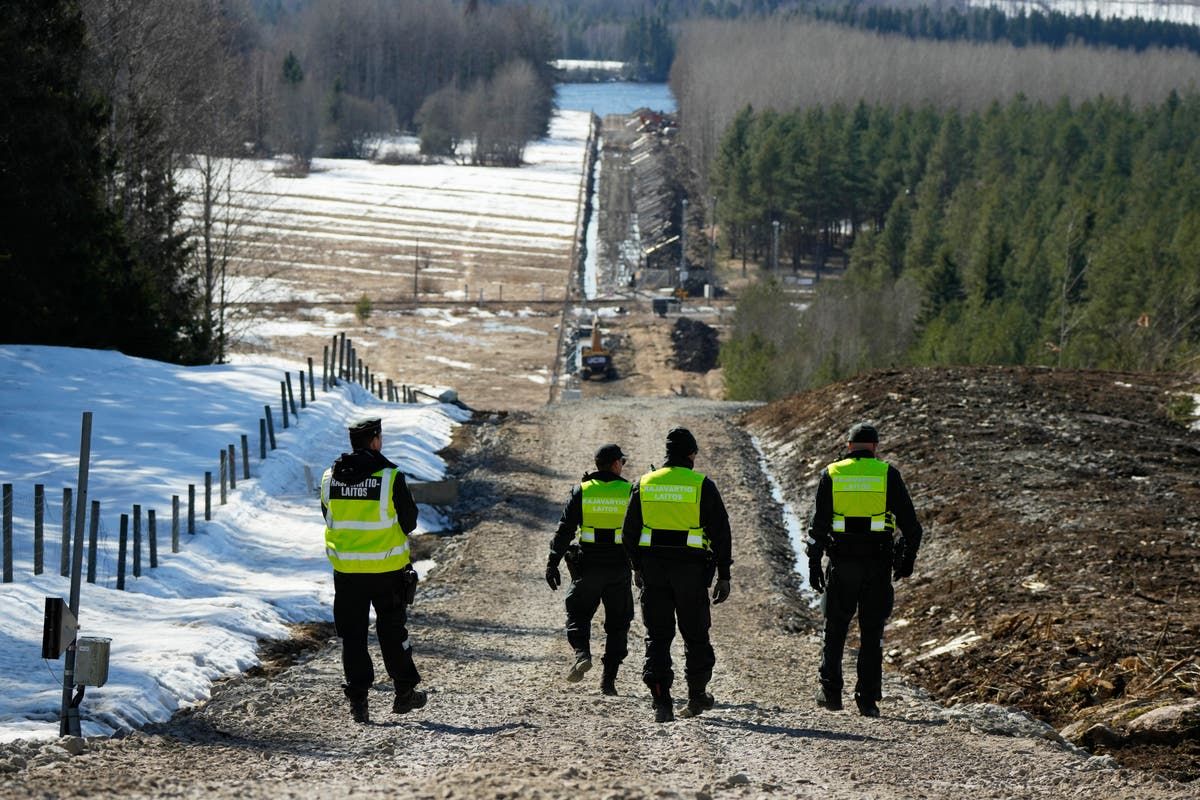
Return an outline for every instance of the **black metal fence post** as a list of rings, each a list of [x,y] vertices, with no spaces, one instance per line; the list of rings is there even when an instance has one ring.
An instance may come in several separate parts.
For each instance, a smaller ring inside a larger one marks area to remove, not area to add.
[[[212,489],[212,471],[205,471],[205,487],[204,518],[206,522],[212,520],[211,511]]]
[[[0,489],[2,508],[2,518],[0,522],[2,541],[2,579],[4,583],[13,583],[13,484],[4,483]]]
[[[287,397],[287,391],[286,382],[282,381],[280,383],[282,418],[282,428],[286,430],[289,426],[289,419]]]
[[[298,412],[293,391],[292,374],[289,370],[285,374],[286,397],[287,404],[291,411],[292,415],[298,419]]]
[[[228,452],[227,459],[229,478],[229,487],[231,491],[236,489],[236,476],[237,472],[236,449],[234,444],[229,444],[227,447]]]
[[[315,393],[314,366],[312,357],[307,358],[309,388],[309,400],[315,402],[316,398]]]
[[[141,509],[140,505],[134,504],[133,509],[132,570],[134,578],[141,577]]]
[[[156,518],[156,512],[153,508],[147,511],[148,516],[147,525],[148,532],[149,564],[150,568],[157,568],[157,541]]]
[[[226,505],[227,457],[226,451],[222,449],[219,455],[219,489],[220,505]]]
[[[96,570],[98,539],[101,505],[100,501],[94,499],[91,503],[91,514],[89,524],[88,559],[87,582],[94,584],[96,577]]]
[[[35,484],[34,491],[34,534],[33,538],[34,554],[34,560],[33,571],[34,575],[41,575],[44,570],[44,530],[45,496],[43,484]]]
[[[272,450],[276,449],[276,442],[272,412],[269,406],[264,406],[267,433],[269,437],[270,449]]]
[[[240,438],[241,449],[242,455],[243,479],[248,480],[250,477],[250,465],[248,451],[248,435],[241,433]]]
[[[177,495],[172,495],[172,528],[171,532],[172,538],[172,553],[179,553],[180,523],[180,497]]]
[[[127,514],[121,514],[120,521],[119,544],[117,570],[117,590],[125,590],[126,564],[127,542],[128,533],[129,517]]]
[[[72,527],[72,489],[64,486],[63,495],[62,526],[60,560],[60,575],[69,577],[70,561],[70,534]]]
[[[195,501],[196,489],[195,484],[188,484],[188,518],[187,527],[189,535],[195,535],[195,515],[196,499]]]

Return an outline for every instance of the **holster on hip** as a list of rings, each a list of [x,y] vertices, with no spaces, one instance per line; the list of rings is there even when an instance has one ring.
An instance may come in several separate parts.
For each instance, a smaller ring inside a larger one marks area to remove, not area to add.
[[[582,572],[583,558],[584,556],[581,548],[576,543],[568,547],[563,559],[566,565],[569,574],[572,580],[576,580]]]

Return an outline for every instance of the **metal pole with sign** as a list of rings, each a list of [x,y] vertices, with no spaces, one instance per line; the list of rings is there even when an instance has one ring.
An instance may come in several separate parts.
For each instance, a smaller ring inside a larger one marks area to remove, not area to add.
[[[92,421],[92,411],[83,412],[74,522],[74,533],[70,574],[71,584],[69,608],[75,619],[79,618],[83,547],[84,523],[87,499]],[[80,726],[77,703],[72,701],[71,693],[74,683],[76,653],[74,638],[66,651],[63,680],[62,705],[60,719],[60,735],[80,736]]]

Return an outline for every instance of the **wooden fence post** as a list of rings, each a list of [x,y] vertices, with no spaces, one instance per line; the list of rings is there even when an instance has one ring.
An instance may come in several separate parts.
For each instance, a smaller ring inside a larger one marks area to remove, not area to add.
[[[149,557],[149,564],[150,568],[157,568],[157,541],[156,518],[156,512],[153,508],[148,511],[148,535]]]
[[[38,576],[44,572],[44,527],[45,497],[43,484],[35,484],[34,491],[34,535],[33,539],[34,555],[33,573]]]
[[[141,576],[141,508],[139,504],[133,504],[133,511],[132,568],[133,576],[136,578]]]
[[[68,487],[63,488],[62,533],[60,556],[60,575],[69,577],[70,534],[72,527],[72,489]]]
[[[211,511],[212,487],[212,471],[205,471],[205,489],[204,518],[206,522],[212,520]]]
[[[126,559],[129,516],[123,513],[120,518],[119,548],[118,553],[117,576],[117,590],[125,590]]]
[[[225,506],[226,502],[227,463],[226,465],[227,456],[226,452],[223,448],[220,452],[219,465],[219,482],[220,504]]]
[[[196,504],[195,500],[196,490],[195,484],[188,484],[188,518],[187,527],[189,535],[195,535],[195,508]]]
[[[250,477],[250,465],[248,451],[248,435],[241,433],[240,438],[241,449],[242,455],[243,479],[248,480]]]
[[[344,369],[346,341],[345,332],[340,332],[340,345],[337,346],[337,370],[336,379],[345,379]],[[333,385],[337,385],[337,380],[335,380]],[[335,335],[335,341],[339,337]]]
[[[280,381],[282,417],[282,427],[286,430],[289,426],[289,419],[287,399],[287,389],[285,381]]]
[[[172,527],[171,531],[172,539],[172,553],[179,553],[180,523],[180,497],[177,495],[172,495]]]
[[[276,442],[273,421],[272,412],[268,404],[267,406],[264,406],[266,425],[267,431],[269,436],[270,448],[272,450],[276,449]]]
[[[227,446],[228,453],[227,458],[229,477],[229,487],[231,491],[236,489],[236,476],[237,472],[236,463],[236,449],[234,443]]]
[[[87,582],[94,584],[96,577],[96,570],[98,538],[101,504],[99,500],[92,500],[91,505],[91,514],[89,528],[88,561]]]
[[[285,380],[287,396],[287,399],[292,415],[298,418],[298,412],[293,391],[292,374],[289,370],[285,374]]]
[[[13,583],[13,485],[5,482],[0,489],[2,508],[2,518],[0,522],[2,541],[2,579],[4,583]]]

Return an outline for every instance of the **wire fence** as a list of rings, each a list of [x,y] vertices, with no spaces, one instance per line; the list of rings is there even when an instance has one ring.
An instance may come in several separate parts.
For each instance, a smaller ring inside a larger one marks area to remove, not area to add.
[[[140,503],[120,510],[118,525],[111,503],[91,499],[84,527],[84,575],[87,583],[122,590],[148,570],[157,568],[163,556],[179,552],[189,538],[203,532],[203,522],[211,520],[218,507],[227,503],[238,482],[251,479],[253,456],[249,432],[219,450],[213,470],[204,472],[203,481],[182,487],[166,509]],[[2,523],[0,527],[4,583],[14,582],[18,577],[51,574],[69,575],[75,508],[74,487],[10,484],[2,484]],[[343,382],[357,384],[384,402],[415,403],[425,392],[380,376],[359,359],[352,340],[343,333],[333,335],[331,344],[324,347],[320,386],[325,394]],[[317,399],[314,360],[309,357],[304,368],[285,372],[280,382],[279,420],[284,430],[299,422],[300,412]],[[258,422],[257,461],[265,460],[277,448],[275,407],[267,403]]]

